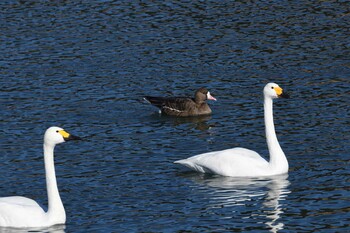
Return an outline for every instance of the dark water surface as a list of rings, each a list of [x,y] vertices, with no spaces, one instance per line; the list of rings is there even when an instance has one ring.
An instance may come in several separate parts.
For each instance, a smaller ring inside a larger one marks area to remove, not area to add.
[[[56,170],[60,193],[67,212],[67,225],[42,230],[49,232],[350,232],[349,132],[350,54],[350,10],[348,1],[178,1],[80,1],[5,1],[0,2],[0,35],[1,117],[0,196],[20,195],[29,197],[46,206],[47,201],[42,152],[43,133],[49,126],[58,125],[75,134],[84,137],[83,141],[58,145],[55,155]],[[262,101],[262,90],[265,84],[273,81],[292,94],[292,99],[275,101],[274,112],[277,135],[290,163],[290,175],[270,178],[242,179],[196,174],[171,162],[205,152],[240,146],[252,149],[268,158],[268,153],[265,140]],[[205,85],[219,101],[210,103],[214,114],[208,117],[179,119],[159,116],[156,109],[142,101],[142,95],[193,95],[194,90]],[[18,232],[3,227],[0,232]]]

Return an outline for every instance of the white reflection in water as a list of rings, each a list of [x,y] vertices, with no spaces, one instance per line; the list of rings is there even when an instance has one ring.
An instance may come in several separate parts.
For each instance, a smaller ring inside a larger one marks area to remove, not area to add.
[[[224,177],[218,177],[216,176],[208,178],[204,178],[201,176],[193,176],[192,179],[197,183],[203,184],[215,189],[210,194],[210,199],[209,208],[224,208],[236,206],[244,206],[250,201],[258,202],[262,201],[262,205],[259,213],[251,212],[249,217],[260,216],[265,216],[266,220],[265,224],[271,232],[277,232],[283,229],[284,225],[280,218],[283,213],[283,205],[279,202],[285,199],[290,192],[287,187],[288,187],[290,183],[287,179],[289,175],[282,175],[266,178],[246,178]]]
[[[42,233],[40,232],[47,233],[65,233],[65,230],[66,226],[62,224],[58,225],[55,225],[50,227],[40,228],[16,228],[4,227],[0,227],[0,232],[3,233],[24,233],[31,232]]]

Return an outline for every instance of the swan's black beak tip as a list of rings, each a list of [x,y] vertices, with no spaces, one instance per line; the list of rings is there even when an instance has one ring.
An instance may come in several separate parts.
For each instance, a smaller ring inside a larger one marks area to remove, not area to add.
[[[284,92],[282,94],[277,97],[282,98],[284,98],[289,99],[290,97],[290,95],[288,93]]]
[[[69,137],[65,138],[65,141],[78,140],[82,140],[80,137],[73,135],[70,134]]]

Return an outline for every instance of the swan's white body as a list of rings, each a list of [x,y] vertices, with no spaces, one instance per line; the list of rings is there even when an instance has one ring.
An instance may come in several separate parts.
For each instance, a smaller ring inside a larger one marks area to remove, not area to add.
[[[175,161],[175,163],[181,164],[191,169],[199,172],[216,174],[224,176],[239,177],[247,177],[270,176],[287,173],[289,166],[285,155],[280,146],[275,133],[273,118],[273,110],[272,106],[274,98],[282,97],[286,97],[282,89],[276,83],[268,83],[264,89],[264,114],[266,138],[270,156],[270,162],[267,161],[254,151],[247,149],[238,147],[221,151],[211,152],[198,155],[186,159]]]
[[[16,196],[0,198],[0,227],[28,228],[35,227],[46,227],[58,224],[64,224],[66,220],[65,210],[61,200],[57,186],[54,164],[54,149],[55,145],[71,139],[79,139],[69,134],[61,128],[57,127],[51,127],[45,132],[44,141],[44,155],[46,178],[48,198],[48,211],[46,212],[33,200],[24,197]]]

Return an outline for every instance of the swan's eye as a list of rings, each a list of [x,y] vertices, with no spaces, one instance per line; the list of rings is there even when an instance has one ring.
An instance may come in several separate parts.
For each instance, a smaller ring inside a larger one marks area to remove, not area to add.
[[[272,89],[274,89],[273,85],[271,88]]]
[[[56,129],[56,133],[59,133],[58,129],[57,131]]]

